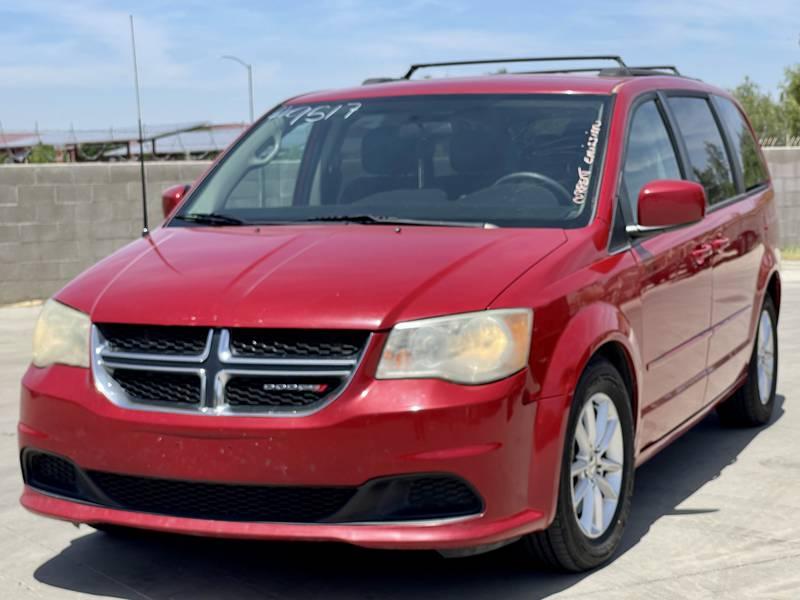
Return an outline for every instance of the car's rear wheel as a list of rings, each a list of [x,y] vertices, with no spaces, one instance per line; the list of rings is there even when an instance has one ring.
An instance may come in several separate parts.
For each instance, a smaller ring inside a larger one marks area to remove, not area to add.
[[[595,359],[588,366],[577,387],[570,413],[562,462],[557,510],[554,521],[547,530],[527,535],[520,544],[525,553],[552,568],[576,572],[591,569],[607,561],[618,548],[629,513],[633,484],[633,423],[629,395],[618,371],[605,359]]]
[[[756,427],[766,424],[770,419],[774,410],[778,359],[777,313],[772,299],[767,295],[760,313],[754,348],[748,368],[748,373],[746,381],[733,396],[719,405],[717,409],[721,422],[727,426],[740,427]]]

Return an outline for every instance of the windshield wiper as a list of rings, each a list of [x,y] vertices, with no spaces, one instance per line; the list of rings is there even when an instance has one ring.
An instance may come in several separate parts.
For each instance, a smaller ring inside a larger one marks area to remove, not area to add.
[[[192,213],[184,215],[176,215],[173,219],[205,225],[217,226],[232,225],[236,226],[249,224],[246,221],[232,216],[219,213]]]
[[[496,228],[497,226],[490,223],[466,221],[432,220],[406,218],[387,216],[364,214],[356,214],[354,215],[337,215],[323,216],[304,219],[307,222],[339,222],[363,224],[368,225],[372,224],[391,225],[428,226],[459,227],[490,228]]]

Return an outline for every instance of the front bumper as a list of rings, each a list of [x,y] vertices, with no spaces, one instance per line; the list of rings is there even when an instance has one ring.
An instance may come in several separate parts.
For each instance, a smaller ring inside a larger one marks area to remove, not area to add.
[[[301,417],[234,417],[137,411],[116,407],[95,390],[89,370],[58,366],[43,369],[30,368],[23,381],[21,417],[19,428],[20,449],[35,449],[66,457],[81,469],[169,480],[276,486],[360,486],[376,478],[440,472],[465,480],[479,493],[484,507],[480,513],[452,518],[382,522],[300,523],[204,519],[126,510],[66,499],[26,485],[20,502],[32,512],[77,523],[105,523],[188,534],[241,538],[341,541],[371,547],[400,548],[459,548],[491,544],[545,527],[552,518],[561,445],[562,398],[531,400],[529,375],[522,373],[491,385],[468,387],[437,381],[392,381],[356,380],[336,401],[317,413]]]

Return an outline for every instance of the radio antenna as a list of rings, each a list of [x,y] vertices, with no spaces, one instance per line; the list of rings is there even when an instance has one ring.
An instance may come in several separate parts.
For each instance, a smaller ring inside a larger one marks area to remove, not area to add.
[[[138,135],[141,183],[142,209],[143,224],[142,233],[143,237],[149,235],[146,184],[143,131],[138,72],[133,15],[129,15],[130,21],[130,30],[132,50],[135,90],[138,124]]]

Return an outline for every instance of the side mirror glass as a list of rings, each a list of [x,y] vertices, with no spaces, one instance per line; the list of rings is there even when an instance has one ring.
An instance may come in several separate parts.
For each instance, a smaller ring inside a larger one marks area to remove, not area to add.
[[[639,235],[673,228],[697,222],[704,218],[706,211],[706,197],[704,188],[699,183],[682,180],[654,180],[642,187],[639,193],[637,204],[637,217],[638,225],[628,227],[628,232],[634,235]]]
[[[186,184],[180,184],[168,188],[162,192],[162,208],[164,217],[167,218],[177,207],[189,191],[190,186]]]

